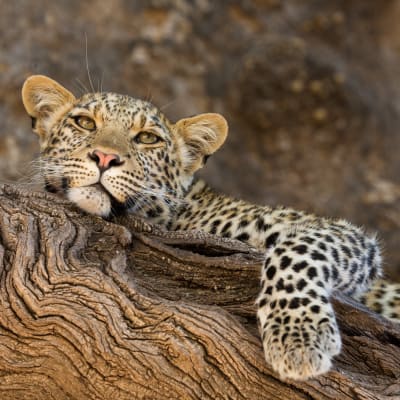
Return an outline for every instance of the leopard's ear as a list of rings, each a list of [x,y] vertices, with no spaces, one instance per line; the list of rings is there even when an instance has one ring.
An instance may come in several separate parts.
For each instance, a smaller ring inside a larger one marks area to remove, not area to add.
[[[184,143],[184,147],[182,157],[182,161],[188,174],[192,174],[203,166],[207,158],[219,148],[224,142],[227,136],[228,130],[228,125],[226,120],[222,115],[214,113],[207,113],[198,115],[193,117],[180,120],[174,125],[178,136],[182,138]]]
[[[39,75],[34,75],[28,78],[27,78],[22,87],[22,97],[23,103],[27,112],[31,117],[33,130],[40,135],[45,134],[46,128],[46,124],[45,122],[50,120],[52,116],[70,107],[76,100],[73,94],[55,81],[45,76]]]

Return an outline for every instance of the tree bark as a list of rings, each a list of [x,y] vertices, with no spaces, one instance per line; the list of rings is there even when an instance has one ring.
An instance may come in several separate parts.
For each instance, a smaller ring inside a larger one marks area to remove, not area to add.
[[[37,193],[4,184],[0,189],[0,399],[319,399],[400,399],[400,327],[367,311],[349,299],[340,298],[334,299],[344,345],[342,354],[335,359],[334,368],[329,374],[304,382],[281,382],[265,362],[256,327],[254,301],[257,294],[259,270],[263,256],[242,243],[214,237],[198,232],[167,232],[131,217],[125,217],[111,223],[97,217],[82,214],[66,201],[45,193]]]

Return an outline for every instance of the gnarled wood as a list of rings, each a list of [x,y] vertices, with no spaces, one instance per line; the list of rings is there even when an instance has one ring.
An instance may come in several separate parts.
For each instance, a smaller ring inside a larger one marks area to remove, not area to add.
[[[259,269],[262,256],[241,243],[213,237],[197,232],[166,232],[130,217],[121,218],[117,224],[82,214],[65,201],[44,193],[32,193],[10,186],[0,186],[0,399],[326,399],[367,399],[400,398],[400,328],[366,311],[347,299],[334,300],[342,332],[344,349],[330,374],[305,382],[281,382],[265,363],[260,342],[256,332],[254,302],[257,293]]]

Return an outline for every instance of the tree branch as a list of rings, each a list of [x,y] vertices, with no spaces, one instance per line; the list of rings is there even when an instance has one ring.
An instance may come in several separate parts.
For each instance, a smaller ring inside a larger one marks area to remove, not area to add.
[[[254,300],[257,294],[259,270],[263,256],[242,243],[214,237],[198,232],[167,232],[132,217],[120,218],[117,224],[81,213],[66,201],[44,193],[33,193],[13,186],[3,185],[0,191],[0,398],[15,399],[259,399],[365,399],[398,398],[400,394],[400,328],[365,310],[349,299],[336,299],[334,303],[342,333],[344,348],[331,373],[307,382],[281,382],[265,363],[256,328]]]

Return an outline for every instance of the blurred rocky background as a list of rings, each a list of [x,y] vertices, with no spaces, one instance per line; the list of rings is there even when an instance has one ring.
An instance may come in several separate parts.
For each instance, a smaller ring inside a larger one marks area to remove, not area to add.
[[[400,280],[400,85],[400,0],[351,0],[244,0],[240,1],[184,0],[107,0],[48,0],[0,0],[0,181],[24,180],[31,172],[29,161],[36,157],[38,147],[20,100],[20,87],[29,74],[48,74],[78,95],[90,87],[86,65],[88,60],[92,82],[96,89],[120,92],[151,100],[172,120],[202,112],[213,111],[223,113],[230,123],[230,135],[224,148],[211,159],[202,174],[218,189],[256,202],[274,205],[283,204],[324,215],[347,218],[378,233],[384,244],[387,269],[393,278]]]

